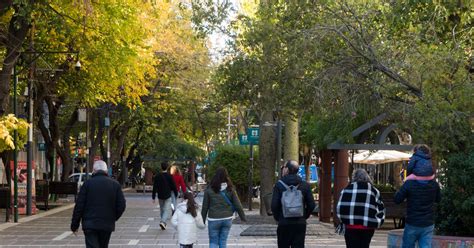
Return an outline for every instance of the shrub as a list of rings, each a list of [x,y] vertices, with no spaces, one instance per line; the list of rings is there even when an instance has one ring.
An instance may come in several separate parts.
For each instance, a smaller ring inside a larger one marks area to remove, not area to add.
[[[471,150],[469,153],[459,153],[450,155],[442,167],[439,178],[442,189],[442,198],[438,208],[436,220],[437,233],[445,235],[468,236],[474,236],[474,161],[474,151]]]
[[[222,167],[226,168],[239,196],[242,201],[246,201],[248,194],[248,185],[249,173],[250,159],[249,148],[248,146],[227,145],[225,146],[217,147],[215,159],[211,161],[211,166],[209,167],[207,179],[208,183],[209,183],[215,172],[218,167]],[[259,175],[258,152],[254,152],[254,160],[253,181],[253,185],[259,185]]]
[[[376,188],[381,192],[391,192],[395,193],[396,191],[395,187],[393,185],[389,184],[374,184],[375,189]]]

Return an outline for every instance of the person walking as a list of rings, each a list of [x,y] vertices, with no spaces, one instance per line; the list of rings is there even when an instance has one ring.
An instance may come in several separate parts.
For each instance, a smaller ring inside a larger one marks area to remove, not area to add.
[[[177,206],[174,214],[171,220],[172,225],[178,230],[178,237],[180,248],[192,248],[193,244],[197,242],[197,228],[202,229],[206,228],[201,215],[199,212],[198,206],[195,201],[192,193],[188,192],[183,193],[184,201]]]
[[[126,207],[126,202],[120,184],[116,181],[107,176],[107,165],[103,160],[94,161],[93,168],[93,172],[92,177],[83,184],[78,195],[74,209],[70,228],[72,232],[76,234],[81,221],[82,227],[85,237],[86,248],[107,248],[112,233],[115,229],[115,223],[122,215]]]
[[[440,202],[441,196],[439,184],[434,180],[420,180],[416,179],[405,181],[400,190],[396,192],[394,199],[395,203],[400,204],[406,199],[407,200],[406,223],[404,230],[402,247],[407,248],[413,248],[418,241],[418,246],[424,248],[430,248],[431,246],[434,227],[434,204]]]
[[[180,191],[183,193],[187,192],[186,191],[186,186],[181,172],[178,167],[179,166],[174,165],[170,167],[170,173],[177,188],[178,193],[178,195]],[[173,207],[176,207],[177,205],[177,197],[173,196],[175,195],[173,194],[170,196],[172,197],[172,201]]]
[[[385,217],[385,209],[379,190],[373,186],[371,179],[367,172],[363,169],[356,169],[353,173],[351,183],[341,191],[341,194],[336,208],[337,216],[341,222],[340,227],[343,231],[347,248],[368,248],[376,228],[380,228],[384,221]]]
[[[205,190],[201,215],[205,223],[208,219],[208,231],[210,248],[227,248],[227,240],[231,227],[235,212],[237,212],[242,221],[246,221],[246,217],[244,213],[239,199],[235,191],[231,180],[225,168],[219,167],[216,171],[214,176],[211,181],[210,186]]]
[[[274,185],[271,207],[274,219],[278,222],[277,233],[277,242],[279,248],[289,248],[287,247],[297,248],[304,247],[306,231],[306,221],[310,216],[316,205],[309,185],[297,175],[299,168],[298,162],[293,160],[288,160],[282,170],[283,177]]]
[[[154,179],[152,197],[153,203],[155,203],[155,198],[157,194],[159,202],[160,210],[160,227],[162,230],[166,230],[167,222],[171,216],[171,212],[172,194],[176,197],[177,195],[177,191],[176,186],[171,175],[167,171],[169,166],[167,162],[162,162],[161,165],[162,172],[157,174]]]

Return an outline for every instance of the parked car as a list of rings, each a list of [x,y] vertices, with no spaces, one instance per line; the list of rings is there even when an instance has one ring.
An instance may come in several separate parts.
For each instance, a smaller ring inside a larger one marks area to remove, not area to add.
[[[84,182],[86,179],[86,174],[88,173],[72,173],[68,178],[68,182],[76,182],[78,183],[78,187],[81,187]],[[90,178],[90,173],[89,176]]]

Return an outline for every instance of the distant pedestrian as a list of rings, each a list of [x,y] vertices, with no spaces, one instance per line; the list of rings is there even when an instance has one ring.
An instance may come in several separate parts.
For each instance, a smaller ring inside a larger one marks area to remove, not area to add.
[[[414,154],[410,159],[408,164],[407,173],[408,175],[405,180],[430,180],[434,179],[434,171],[432,163],[431,154],[431,149],[426,145],[422,144],[420,145],[416,145],[414,149]]]
[[[172,225],[178,230],[178,236],[180,248],[192,248],[193,244],[197,242],[197,228],[202,229],[206,228],[204,223],[197,204],[194,200],[193,194],[189,192],[185,192],[183,195],[184,197],[184,201],[178,205],[174,214],[171,221]]]
[[[383,223],[385,218],[385,209],[380,194],[379,190],[374,187],[368,173],[363,169],[355,169],[352,176],[352,181],[347,187],[342,190],[337,206],[337,215],[341,223],[340,227],[344,232],[344,236],[346,243],[346,247],[351,248],[368,248],[376,228],[380,228]]]
[[[171,217],[171,212],[172,194],[177,198],[177,191],[176,186],[171,175],[167,171],[169,166],[167,162],[162,162],[161,165],[162,172],[158,173],[154,178],[153,189],[152,195],[153,203],[155,203],[155,196],[158,195],[159,204],[160,208],[160,228],[164,231],[166,228],[168,219]]]
[[[298,161],[288,160],[282,169],[282,178],[274,185],[271,207],[274,219],[278,222],[277,234],[278,246],[280,248],[297,248],[304,247],[306,232],[306,221],[310,216],[316,205],[309,185],[297,175],[299,168]]]
[[[435,203],[439,203],[441,199],[440,188],[438,183],[434,180],[422,180],[417,179],[405,181],[401,188],[395,195],[394,199],[397,204],[401,203],[407,198],[406,224],[404,230],[402,247],[407,248],[413,248],[418,241],[418,247],[429,248],[431,247],[434,226],[434,207]],[[419,166],[418,163],[415,167]]]
[[[178,167],[179,166],[174,165],[170,167],[170,173],[176,186],[179,195],[180,192],[185,193],[186,191],[186,186],[181,172]],[[172,201],[173,207],[176,207],[177,205],[177,197],[174,197],[173,193],[171,196],[172,197]]]
[[[227,248],[227,240],[231,227],[235,212],[237,212],[242,221],[247,221],[239,199],[235,191],[231,180],[225,168],[221,167],[216,170],[214,177],[213,177],[209,186],[204,193],[203,205],[201,214],[204,221],[208,220],[208,231],[210,248]]]
[[[115,229],[115,223],[122,215],[126,207],[126,202],[120,184],[116,181],[108,177],[107,172],[107,165],[103,160],[94,161],[92,178],[86,181],[81,188],[75,205],[71,223],[71,231],[76,233],[79,227],[80,222],[82,221],[82,228],[85,236],[86,248],[107,248],[112,233]]]

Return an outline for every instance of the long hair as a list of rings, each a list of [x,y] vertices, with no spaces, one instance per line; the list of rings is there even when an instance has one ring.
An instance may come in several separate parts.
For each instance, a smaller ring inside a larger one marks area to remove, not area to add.
[[[173,175],[177,174],[178,175],[182,175],[182,174],[178,166],[174,165],[172,165],[169,170],[170,174]]]
[[[196,217],[197,215],[197,205],[195,201],[192,193],[190,192],[186,192],[182,195],[184,195],[184,199],[187,200],[187,209],[186,213],[190,213],[193,217]]]
[[[219,167],[216,171],[214,176],[211,181],[210,185],[213,191],[216,193],[220,192],[222,182],[223,183],[227,183],[227,189],[228,191],[232,191],[233,185],[229,176],[228,175],[227,170],[223,167]]]

